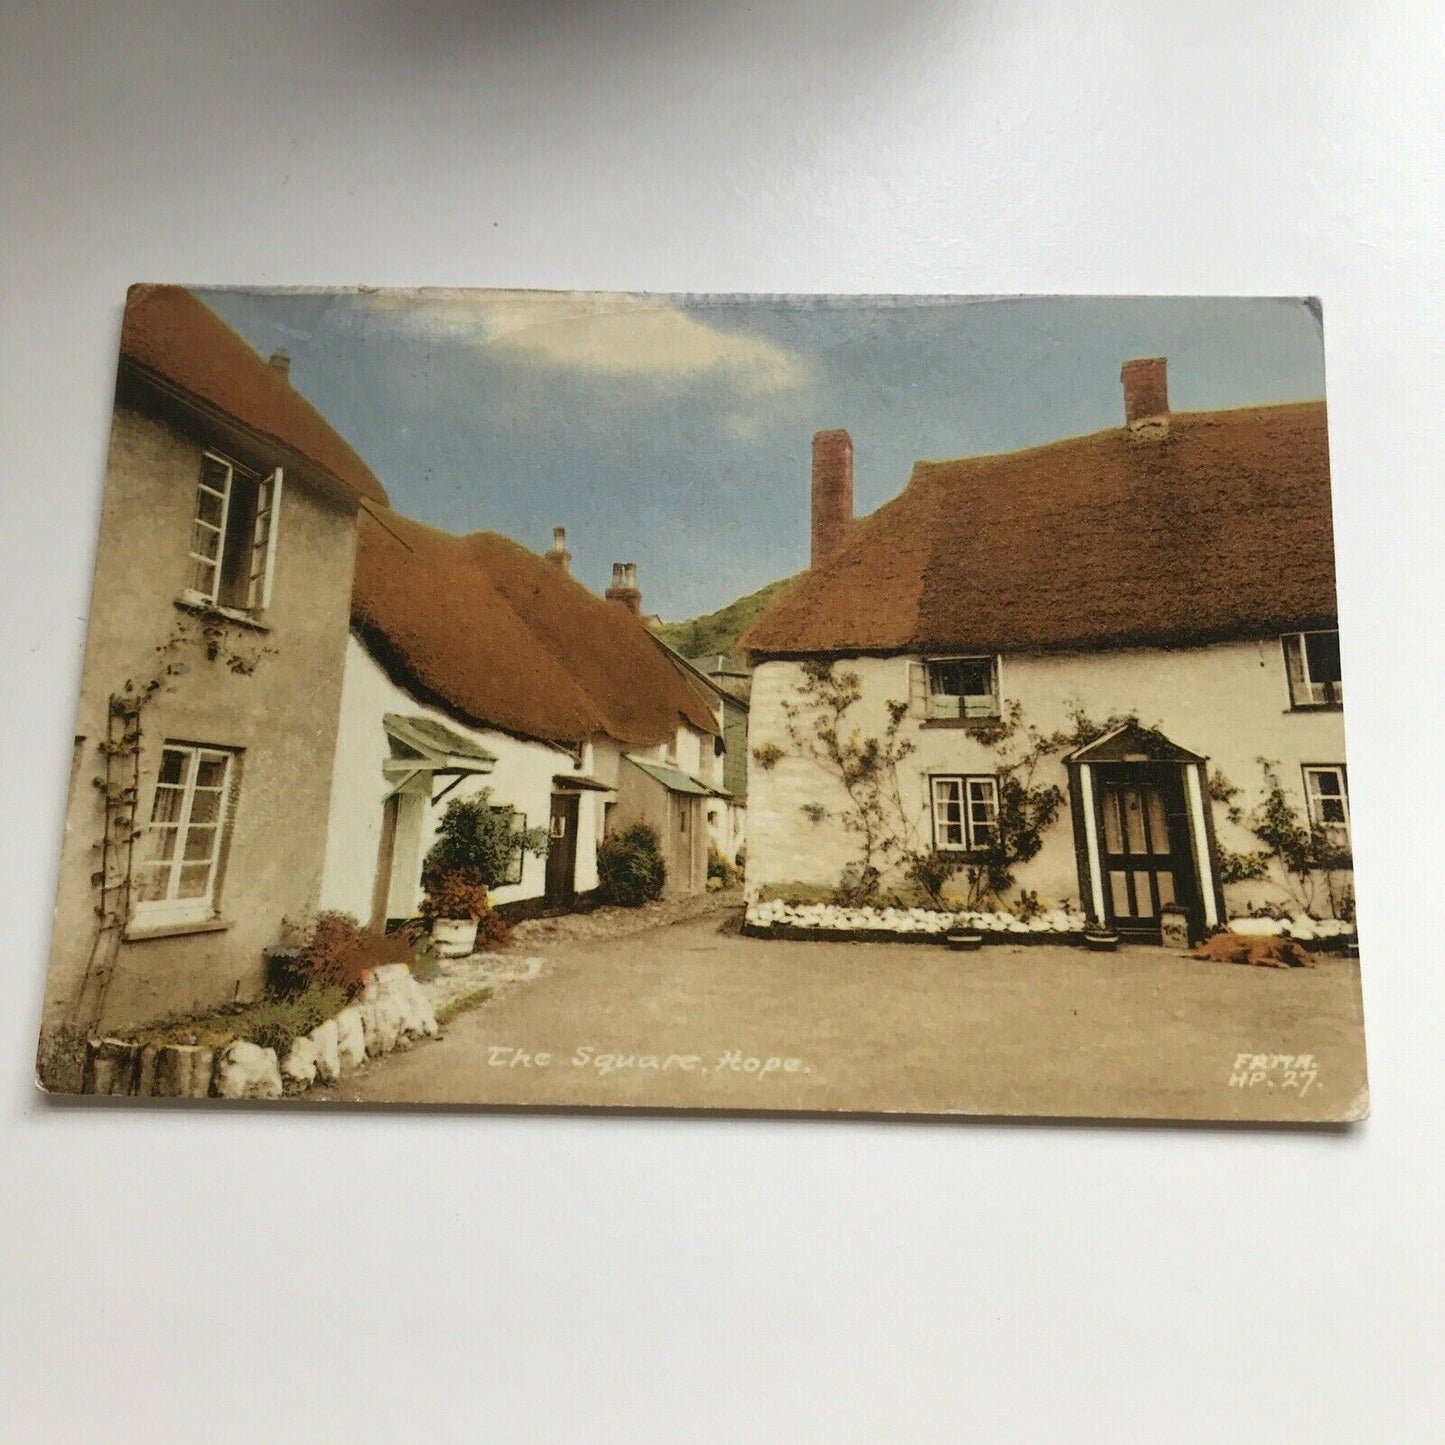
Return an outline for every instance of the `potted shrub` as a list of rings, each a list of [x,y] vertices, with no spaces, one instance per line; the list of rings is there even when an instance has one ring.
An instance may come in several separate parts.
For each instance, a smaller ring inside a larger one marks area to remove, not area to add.
[[[952,922],[946,935],[946,944],[950,949],[958,951],[978,951],[983,945],[983,934],[977,927],[960,917],[955,917]]]
[[[525,854],[544,855],[548,843],[545,829],[526,829],[512,809],[492,805],[490,789],[483,789],[475,795],[449,801],[423,866],[422,883],[426,897],[421,914],[432,924],[432,936],[442,957],[460,957],[475,949],[479,920],[491,917],[489,890],[516,880]],[[489,937],[504,930],[489,930]]]
[[[426,896],[422,915],[430,920],[433,944],[441,957],[464,957],[475,950],[479,922],[490,910],[488,891],[477,870],[464,868],[436,869],[425,882]]]

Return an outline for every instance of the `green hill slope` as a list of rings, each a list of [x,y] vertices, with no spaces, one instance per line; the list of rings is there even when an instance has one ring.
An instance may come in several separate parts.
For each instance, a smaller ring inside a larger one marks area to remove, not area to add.
[[[752,621],[774,597],[794,581],[796,577],[788,577],[769,584],[712,613],[678,622],[660,623],[655,630],[666,644],[687,658],[695,658],[717,653],[731,653],[735,648],[738,639]]]

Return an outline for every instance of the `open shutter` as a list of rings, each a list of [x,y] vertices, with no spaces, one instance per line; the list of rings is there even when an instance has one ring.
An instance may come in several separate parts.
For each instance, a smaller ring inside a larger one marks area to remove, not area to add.
[[[1310,705],[1314,700],[1305,665],[1305,654],[1302,634],[1285,634],[1282,640],[1291,704],[1297,707]]]
[[[928,681],[926,664],[911,660],[908,664],[909,700],[909,711],[913,716],[926,717],[928,712]]]
[[[283,470],[278,467],[262,484],[258,498],[256,521],[253,537],[252,568],[248,592],[250,607],[265,611],[271,604],[283,482]]]

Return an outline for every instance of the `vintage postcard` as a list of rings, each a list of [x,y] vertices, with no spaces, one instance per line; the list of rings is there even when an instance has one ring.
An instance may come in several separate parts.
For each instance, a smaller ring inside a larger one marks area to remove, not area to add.
[[[1319,305],[1309,299],[804,297],[201,289],[143,284],[125,309],[38,1069],[46,1090],[109,1095],[744,1111],[1337,1122],[1368,1112]]]

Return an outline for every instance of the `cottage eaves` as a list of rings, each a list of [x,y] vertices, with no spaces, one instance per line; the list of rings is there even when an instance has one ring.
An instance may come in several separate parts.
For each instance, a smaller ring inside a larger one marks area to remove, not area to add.
[[[1303,403],[1173,415],[1164,436],[1139,436],[1122,427],[1005,455],[917,463],[905,492],[853,526],[840,552],[775,599],[741,641],[754,658],[975,649],[983,652],[1081,650],[1137,645],[1176,646],[1335,625],[1336,606],[1325,403]]]

